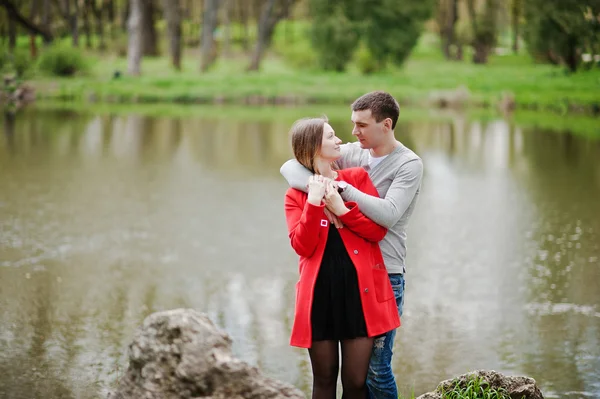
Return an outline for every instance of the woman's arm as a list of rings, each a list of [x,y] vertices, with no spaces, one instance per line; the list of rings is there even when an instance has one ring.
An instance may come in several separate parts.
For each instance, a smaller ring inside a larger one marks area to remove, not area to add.
[[[298,255],[305,257],[310,257],[314,252],[319,242],[321,228],[321,220],[324,219],[324,205],[316,206],[304,200],[304,205],[299,203],[299,199],[298,192],[290,188],[285,195],[285,211],[290,241],[292,247]]]

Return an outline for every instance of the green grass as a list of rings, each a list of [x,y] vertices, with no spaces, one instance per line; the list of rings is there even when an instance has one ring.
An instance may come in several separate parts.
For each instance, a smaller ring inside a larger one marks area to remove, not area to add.
[[[471,378],[465,386],[461,386],[457,380],[452,390],[446,391],[438,389],[441,394],[441,399],[511,399],[511,398],[507,391],[502,388],[496,389],[491,388],[488,383],[480,378]]]
[[[31,81],[42,99],[123,103],[206,103],[221,102],[244,103],[252,98],[256,101],[275,102],[284,98],[290,103],[310,103],[347,104],[365,92],[381,89],[390,92],[404,104],[420,106],[429,105],[431,97],[442,91],[451,91],[464,85],[470,92],[468,105],[480,108],[494,108],[504,93],[511,93],[515,99],[517,108],[550,111],[560,114],[575,112],[597,113],[600,106],[600,68],[569,74],[560,67],[535,63],[525,53],[518,55],[492,56],[487,65],[475,65],[469,62],[470,55],[467,50],[464,62],[445,61],[442,56],[437,36],[425,33],[403,68],[392,67],[373,75],[361,75],[355,65],[350,65],[346,73],[323,72],[310,67],[299,68],[301,53],[306,52],[307,60],[311,57],[307,34],[308,26],[282,24],[275,36],[272,50],[265,59],[259,72],[246,73],[249,57],[238,49],[231,58],[220,58],[209,73],[199,73],[199,57],[196,49],[186,49],[183,61],[183,72],[173,71],[167,56],[143,59],[141,77],[126,76],[127,61],[114,50],[102,54],[84,50],[91,69],[86,75],[69,78],[57,78],[35,74]],[[121,71],[124,76],[119,79],[112,78],[114,71]],[[302,51],[288,51],[295,46]],[[294,60],[290,61],[289,54],[293,54]]]

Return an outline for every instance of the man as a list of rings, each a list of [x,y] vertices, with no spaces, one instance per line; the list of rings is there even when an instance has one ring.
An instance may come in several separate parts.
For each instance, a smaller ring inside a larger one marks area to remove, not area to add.
[[[343,181],[338,182],[338,190],[345,201],[355,201],[363,213],[372,220],[388,229],[385,238],[380,242],[380,246],[397,303],[399,315],[401,316],[404,299],[406,243],[406,228],[418,198],[423,172],[422,161],[415,153],[396,140],[394,131],[399,115],[399,106],[396,100],[386,92],[376,91],[361,96],[351,105],[352,113],[351,119],[354,125],[352,133],[359,141],[342,145],[342,158],[337,162],[340,169],[361,166],[365,168],[378,191],[380,198],[367,195]],[[375,340],[367,380],[370,396],[377,399],[398,399],[397,388],[391,365],[396,330],[393,330]],[[305,191],[311,173],[295,160],[289,160],[279,170],[292,187]],[[339,229],[343,226],[331,215],[332,220]]]

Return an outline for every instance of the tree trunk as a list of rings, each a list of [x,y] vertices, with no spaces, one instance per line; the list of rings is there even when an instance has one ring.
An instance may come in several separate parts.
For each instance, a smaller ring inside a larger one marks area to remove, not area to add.
[[[116,16],[114,0],[104,0],[103,3],[103,9],[106,8],[106,15],[109,22],[109,32],[110,38],[114,38],[116,33],[115,25],[116,21]]]
[[[223,55],[228,58],[231,54],[231,12],[233,4],[233,0],[224,0],[223,27]]]
[[[69,23],[71,28],[72,34],[72,43],[74,47],[79,47],[79,39],[78,18],[79,8],[78,1],[76,0],[73,2],[74,8],[73,12],[71,12],[70,4],[72,0],[66,0],[67,15],[69,16]]]
[[[243,29],[243,34],[241,39],[243,51],[247,51],[249,48],[249,12],[246,3],[239,1],[239,18],[241,22]]]
[[[37,57],[36,34],[32,33],[30,33],[30,54],[32,59],[38,58]],[[31,3],[30,21],[35,22],[37,8],[39,7],[38,0],[32,0]]]
[[[521,0],[512,0],[511,8],[512,36],[512,49],[515,54],[519,52],[519,33],[521,10]]]
[[[154,0],[142,0],[143,7],[142,8],[142,18],[143,52],[144,56],[155,56],[159,55],[157,43],[157,35],[155,25],[155,13]]]
[[[96,4],[94,0],[90,0],[90,7],[95,19],[96,25],[96,33],[98,37],[99,43],[99,50],[103,51],[106,49],[106,45],[104,31],[104,25],[103,16],[105,12],[105,6],[107,12],[109,15],[109,22],[110,20],[110,12],[108,12],[111,3],[104,3],[99,9]],[[111,21],[111,27],[113,22]]]
[[[86,39],[86,48],[91,50],[92,46],[91,32],[90,19],[89,15],[90,13],[90,5],[88,1],[86,1],[83,5],[83,27]]]
[[[163,7],[167,24],[167,28],[169,40],[172,63],[176,70],[181,70],[182,35],[181,24],[181,11],[178,1],[168,0],[163,0]]]
[[[130,17],[131,5],[131,0],[124,0],[124,5],[121,12],[121,27],[123,31],[124,32],[128,32],[128,22]]]
[[[214,38],[214,31],[217,25],[217,20],[219,0],[206,0],[204,6],[201,42],[201,71],[206,72],[214,62],[216,59],[216,46]]]
[[[9,49],[12,53],[16,47],[17,35],[17,25],[15,20],[9,15],[7,19],[8,19],[8,31],[9,45]]]
[[[489,49],[483,44],[484,43],[476,42],[473,47],[474,48],[473,59],[473,63],[478,64],[486,64],[487,62],[488,57],[489,53]]]
[[[141,71],[141,63],[143,47],[142,38],[142,0],[130,0],[130,6],[131,8],[129,13],[128,28],[129,39],[128,46],[128,73],[135,76],[140,75]]]
[[[278,0],[268,0],[264,6],[260,17],[257,42],[256,46],[251,58],[247,71],[254,71],[259,70],[264,52],[269,46],[271,42],[273,33],[277,23],[282,19],[287,17],[292,6],[295,0],[280,0],[280,8],[277,12],[275,9],[275,4]]]
[[[50,0],[44,0],[43,4],[41,25],[45,31],[50,32]],[[51,42],[51,38],[49,39],[48,37],[44,36],[43,35],[44,43],[47,47]]]
[[[457,59],[452,53],[452,47],[455,43],[455,26],[458,19],[458,7],[457,0],[449,0],[447,9],[448,13],[445,21],[444,32],[444,52],[446,59]]]
[[[574,36],[569,36],[567,41],[567,45],[569,50],[568,52],[567,59],[565,60],[568,67],[571,72],[576,72],[577,68],[578,69],[580,57],[578,49],[578,38]]]

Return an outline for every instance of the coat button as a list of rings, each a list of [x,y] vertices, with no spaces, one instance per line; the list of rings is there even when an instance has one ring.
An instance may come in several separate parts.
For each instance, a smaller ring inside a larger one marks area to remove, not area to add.
[[[369,291],[368,288],[365,288],[364,291],[366,293],[370,292]]]
[[[355,253],[353,254],[357,254],[360,252],[357,250],[352,251]]]

